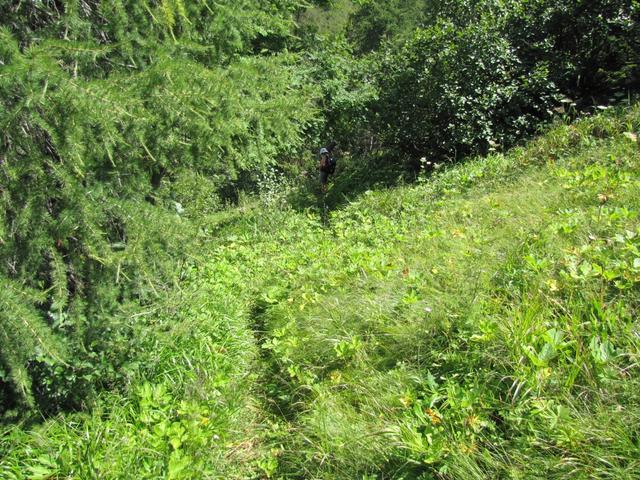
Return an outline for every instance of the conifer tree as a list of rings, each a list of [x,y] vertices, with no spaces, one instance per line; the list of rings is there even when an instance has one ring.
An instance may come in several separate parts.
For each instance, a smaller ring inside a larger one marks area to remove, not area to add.
[[[185,259],[199,223],[193,205],[219,205],[224,191],[297,151],[303,143],[305,132],[315,120],[315,89],[305,86],[296,56],[279,51],[289,37],[295,2],[260,2],[253,0],[185,3],[181,0],[93,2],[75,0],[60,2],[0,2],[0,8],[7,13],[0,28],[0,163],[0,280],[2,288],[0,303],[0,382],[8,383],[22,403],[55,408],[82,404],[82,396],[94,386],[118,383],[118,368],[134,356],[137,346],[130,314],[163,297],[176,281],[176,265]],[[188,192],[180,191],[186,177],[199,184]],[[184,205],[184,211],[176,214],[176,201]]]

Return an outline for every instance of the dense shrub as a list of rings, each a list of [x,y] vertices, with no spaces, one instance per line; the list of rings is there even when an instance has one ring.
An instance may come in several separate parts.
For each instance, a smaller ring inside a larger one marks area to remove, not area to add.
[[[213,2],[185,2],[181,0],[156,0],[149,2],[140,2],[133,0],[107,1],[87,1],[77,0],[30,2],[15,2],[11,0],[0,0],[0,9],[3,13],[2,24],[10,29],[23,46],[37,42],[63,57],[66,64],[76,72],[88,75],[104,74],[117,69],[140,69],[154,62],[159,50],[169,49],[176,55],[189,56],[205,64],[222,63],[237,55],[265,49],[282,48],[293,27],[293,14],[299,6],[293,1],[226,0]]]
[[[411,33],[413,29],[422,25],[427,19],[427,0],[398,0],[386,1],[372,0],[362,2],[361,7],[352,15],[348,37],[354,45],[357,52],[362,53],[370,52],[378,49],[385,39],[400,37]]]
[[[454,160],[476,152],[486,152],[492,145],[507,144],[533,130],[552,104],[555,92],[554,85],[548,81],[545,70],[541,67],[527,75],[520,68],[519,62],[509,44],[497,29],[487,24],[474,24],[460,29],[450,22],[442,22],[427,29],[419,30],[402,48],[387,55],[380,71],[380,130],[389,144],[402,151],[431,158],[435,160],[446,159]]]
[[[520,60],[528,68],[545,61],[549,66],[549,79],[557,84],[564,94],[588,104],[597,101],[607,101],[614,92],[627,93],[640,87],[640,7],[637,2],[626,0],[599,0],[595,1],[575,0],[552,1],[545,0],[513,1],[505,22],[505,34],[514,47]]]
[[[539,123],[550,117],[553,110],[561,110],[558,100],[569,97],[579,108],[625,97],[639,88],[640,39],[638,3],[621,0],[551,2],[546,0],[497,2],[493,0],[456,0],[441,2],[412,0],[388,2],[365,1],[353,15],[349,36],[356,52],[368,52],[378,48],[382,50],[368,55],[371,59],[383,55],[382,68],[372,75],[377,79],[381,101],[370,103],[367,108],[378,116],[376,132],[382,146],[417,157],[424,156],[439,160],[456,159],[474,153],[483,153],[497,145],[509,145],[533,132]]]
[[[321,48],[310,51],[305,57],[309,66],[308,77],[318,84],[321,94],[320,106],[324,137],[321,141],[326,142],[329,138],[335,140],[345,150],[365,151],[372,140],[372,109],[375,105],[378,97],[378,87],[376,78],[377,66],[375,57],[357,59],[353,57],[349,44],[343,41],[325,42]]]

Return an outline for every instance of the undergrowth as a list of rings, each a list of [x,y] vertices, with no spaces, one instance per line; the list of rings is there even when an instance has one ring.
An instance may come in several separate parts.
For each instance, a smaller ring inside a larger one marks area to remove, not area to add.
[[[639,300],[640,258],[639,106],[624,112],[608,112],[568,125],[559,124],[526,146],[439,171],[415,185],[366,191],[331,212],[325,226],[316,207],[294,208],[265,181],[263,199],[208,218],[204,225],[202,251],[185,266],[187,279],[171,298],[148,312],[140,364],[123,393],[101,394],[89,412],[61,416],[37,424],[5,427],[0,432],[0,476],[8,478],[317,478],[329,479],[494,478],[637,478],[640,462]]]

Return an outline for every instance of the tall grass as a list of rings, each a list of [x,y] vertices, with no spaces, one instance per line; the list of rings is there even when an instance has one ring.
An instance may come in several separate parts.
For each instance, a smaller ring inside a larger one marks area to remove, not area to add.
[[[385,478],[638,478],[640,429],[638,291],[640,280],[640,154],[636,137],[640,128],[640,107],[623,112],[606,113],[569,125],[559,124],[524,147],[440,171],[416,185],[367,191],[331,212],[326,227],[315,207],[299,210],[287,206],[284,195],[270,195],[262,202],[248,203],[207,227],[217,240],[206,240],[175,297],[149,315],[143,366],[124,393],[101,396],[91,412],[55,418],[38,425],[8,428],[0,438],[0,475],[9,478]]]

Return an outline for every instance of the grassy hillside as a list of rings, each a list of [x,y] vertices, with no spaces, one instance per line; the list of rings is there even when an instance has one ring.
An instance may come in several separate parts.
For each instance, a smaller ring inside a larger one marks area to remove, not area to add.
[[[640,332],[638,322],[640,271],[640,153],[637,137],[640,127],[640,106],[619,113],[606,112],[571,125],[558,125],[524,147],[423,176],[417,185],[369,190],[348,202],[330,191],[328,219],[313,208],[298,208],[281,184],[265,182],[260,200],[210,218],[200,236],[201,248],[185,268],[186,280],[171,299],[129,319],[146,340],[127,388],[98,397],[90,412],[52,418],[40,424],[0,427],[0,478],[281,478],[364,479],[461,478],[636,478],[640,467]],[[358,176],[344,173],[336,179],[357,188]],[[349,185],[337,183],[333,192],[349,191]]]

